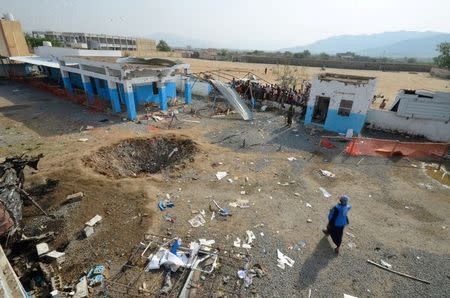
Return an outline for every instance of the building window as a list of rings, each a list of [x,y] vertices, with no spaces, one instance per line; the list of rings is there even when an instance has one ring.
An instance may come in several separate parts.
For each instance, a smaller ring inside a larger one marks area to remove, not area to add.
[[[348,100],[341,100],[338,112],[338,115],[343,116],[349,116],[352,108],[353,102],[354,101]]]

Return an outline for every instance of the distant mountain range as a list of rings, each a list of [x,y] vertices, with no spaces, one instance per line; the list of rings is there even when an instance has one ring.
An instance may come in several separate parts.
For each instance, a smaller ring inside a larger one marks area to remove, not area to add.
[[[389,57],[393,58],[414,57],[424,59],[430,59],[438,55],[436,48],[438,44],[445,41],[450,42],[450,33],[445,33],[428,31],[424,32],[408,31],[398,31],[394,32],[386,32],[377,34],[365,35],[340,35],[320,40],[308,45],[281,49],[281,51],[300,52],[307,50],[316,54],[324,52],[328,54],[332,54],[341,53],[349,51],[361,55],[376,57]]]

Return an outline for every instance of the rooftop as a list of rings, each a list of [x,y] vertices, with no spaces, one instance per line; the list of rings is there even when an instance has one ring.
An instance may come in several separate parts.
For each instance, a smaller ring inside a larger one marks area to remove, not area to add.
[[[374,80],[376,78],[374,77],[359,76],[343,74],[328,73],[318,74],[318,78],[319,80],[330,81],[337,81],[345,83],[356,84],[365,84],[369,83],[370,80]]]

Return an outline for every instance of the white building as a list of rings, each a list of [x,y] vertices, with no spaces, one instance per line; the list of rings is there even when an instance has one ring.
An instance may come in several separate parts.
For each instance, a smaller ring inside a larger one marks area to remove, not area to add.
[[[379,129],[396,131],[412,135],[423,136],[433,141],[450,142],[450,92],[434,92],[422,90],[401,90],[398,94],[392,106],[387,110],[370,109],[367,116],[367,122],[370,127]]]
[[[312,124],[322,126],[324,129],[340,133],[345,133],[352,128],[354,133],[359,134],[365,124],[366,115],[374,95],[376,87],[376,79],[373,77],[368,77],[325,73],[319,75],[313,79],[309,97],[305,119],[305,124]]]

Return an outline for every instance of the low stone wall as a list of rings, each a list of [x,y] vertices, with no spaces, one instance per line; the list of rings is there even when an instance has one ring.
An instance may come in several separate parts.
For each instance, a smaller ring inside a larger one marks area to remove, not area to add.
[[[431,67],[430,74],[433,76],[444,79],[450,79],[450,69],[447,69],[434,67],[432,69]]]
[[[407,118],[397,116],[396,112],[387,111],[381,110],[369,109],[367,115],[366,122],[370,128],[393,131],[404,133],[417,136],[423,136],[432,141],[445,142],[450,142],[450,124],[448,120],[447,122],[434,120],[411,118],[407,119]]]
[[[337,68],[346,69],[378,70],[385,71],[401,71],[424,72],[430,72],[432,66],[425,64],[389,63],[378,62],[362,61],[338,60],[324,60],[318,59],[296,58],[275,57],[257,56],[252,56],[245,55],[237,57],[239,62],[274,64],[282,64],[302,66],[315,67]]]

